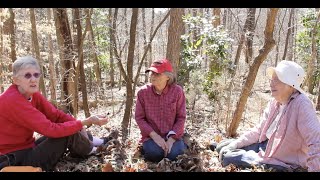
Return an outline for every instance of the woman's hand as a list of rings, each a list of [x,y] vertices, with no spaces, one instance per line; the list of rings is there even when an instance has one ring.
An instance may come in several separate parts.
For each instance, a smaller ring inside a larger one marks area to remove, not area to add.
[[[92,116],[91,116],[88,118],[82,121],[82,124],[87,126],[91,126],[93,124],[101,126],[106,124],[109,120],[108,119],[105,115],[94,115]]]
[[[165,141],[161,136],[156,133],[157,132],[152,131],[149,136],[153,139],[154,142],[164,150],[165,154],[165,157],[168,151],[168,147]]]
[[[93,116],[92,116],[88,118],[91,122],[91,124],[99,125],[100,126],[104,125],[109,121],[107,117],[104,115],[95,115]]]
[[[173,145],[176,140],[171,137],[169,137],[169,138],[166,142],[168,149],[168,151],[166,155],[170,153]]]

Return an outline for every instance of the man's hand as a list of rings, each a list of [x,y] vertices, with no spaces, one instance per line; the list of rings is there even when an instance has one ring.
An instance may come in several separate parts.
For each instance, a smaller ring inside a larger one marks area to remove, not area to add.
[[[164,139],[154,131],[152,131],[149,136],[153,139],[154,142],[164,150],[165,154],[166,155],[168,151],[168,147]]]

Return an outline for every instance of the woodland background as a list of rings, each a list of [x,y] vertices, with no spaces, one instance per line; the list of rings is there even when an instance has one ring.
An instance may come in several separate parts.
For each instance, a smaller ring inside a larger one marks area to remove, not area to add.
[[[66,155],[57,166],[56,171],[133,172],[144,171],[243,171],[231,166],[223,169],[217,159],[217,153],[208,148],[211,142],[218,142],[225,138],[236,137],[256,124],[266,104],[270,98],[269,81],[265,75],[265,71],[268,66],[275,66],[283,59],[295,61],[303,66],[307,74],[303,86],[318,112],[320,108],[320,70],[319,66],[320,30],[320,17],[319,8],[185,8],[0,8],[0,90],[1,94],[11,83],[11,64],[20,56],[31,55],[40,61],[42,74],[40,81],[40,89],[43,95],[57,107],[79,119],[95,114],[107,114],[111,121],[103,127],[92,126],[88,128],[94,135],[105,136],[112,132],[115,138],[100,154],[84,159],[73,158]],[[188,151],[176,161],[163,160],[157,164],[145,162],[139,151],[140,132],[134,120],[135,99],[137,90],[149,80],[144,72],[150,65],[152,61],[161,58],[167,58],[172,62],[180,84],[185,90],[187,101],[186,141],[190,147]],[[267,171],[259,168],[244,171]]]

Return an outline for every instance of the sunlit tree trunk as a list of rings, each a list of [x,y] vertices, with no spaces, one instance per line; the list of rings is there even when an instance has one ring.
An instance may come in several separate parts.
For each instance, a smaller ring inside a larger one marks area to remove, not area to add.
[[[55,89],[57,84],[56,80],[55,65],[55,61],[53,57],[53,44],[51,35],[48,31],[47,33],[48,43],[49,52],[48,50],[49,56],[48,54],[49,68],[50,85],[51,103],[52,101],[55,105],[57,102],[56,93],[56,89]],[[49,7],[47,10],[47,25],[50,29],[51,28],[53,27],[51,21],[51,10]]]
[[[172,64],[174,69],[174,73],[177,74],[179,67],[178,69],[180,59],[181,45],[180,36],[182,35],[184,28],[184,24],[182,18],[182,17],[184,13],[184,9],[182,8],[172,8],[170,14],[170,24],[168,28],[168,34],[167,49],[166,58],[171,61]]]
[[[10,44],[11,51],[10,56],[13,63],[17,58],[16,55],[16,47],[15,30],[15,15],[12,8],[9,8],[10,17],[9,18],[9,28]]]
[[[249,95],[252,88],[254,84],[256,76],[260,66],[266,58],[270,51],[271,51],[275,44],[275,42],[273,38],[273,34],[278,8],[272,8],[268,11],[264,35],[265,33],[265,41],[263,47],[259,50],[259,54],[258,55],[254,60],[252,65],[250,66],[248,76],[244,85],[241,92],[240,97],[237,103],[236,109],[234,113],[233,118],[227,132],[227,136],[231,136],[232,137],[236,136],[236,132],[241,120],[242,115]]]
[[[29,9],[30,13],[31,29],[32,43],[33,51],[36,56],[37,61],[38,60],[42,74],[40,77],[40,83],[39,81],[40,86],[40,90],[41,90],[43,96],[47,97],[46,92],[46,90],[44,80],[44,74],[43,61],[40,55],[39,44],[37,36],[36,20],[35,17],[34,8],[31,8]]]

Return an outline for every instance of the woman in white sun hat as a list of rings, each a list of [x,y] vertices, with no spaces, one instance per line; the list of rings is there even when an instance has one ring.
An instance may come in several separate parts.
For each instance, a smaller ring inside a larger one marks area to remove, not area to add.
[[[267,74],[270,79],[271,94],[273,98],[268,104],[261,117],[260,123],[249,131],[241,135],[239,138],[228,143],[221,143],[216,147],[223,166],[231,164],[241,167],[250,167],[262,165],[266,168],[271,168],[276,171],[320,171],[320,124],[317,118],[315,109],[312,103],[304,93],[300,86],[302,84],[305,73],[302,67],[296,63],[292,61],[283,60],[278,64],[276,68],[270,66],[267,70]]]

